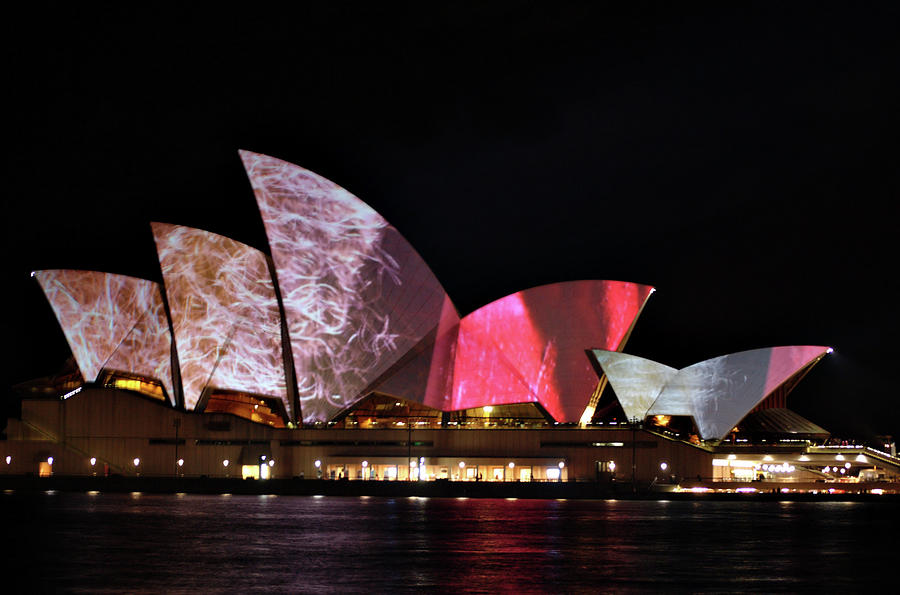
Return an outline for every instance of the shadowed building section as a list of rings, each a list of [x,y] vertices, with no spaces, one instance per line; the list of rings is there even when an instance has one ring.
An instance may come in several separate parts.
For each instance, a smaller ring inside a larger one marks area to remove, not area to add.
[[[295,417],[287,392],[282,349],[280,313],[266,258],[262,252],[232,239],[200,229],[162,223],[151,223],[169,304],[183,383],[185,407],[192,410],[200,404],[205,391],[215,388],[273,397],[281,401],[289,420]]]
[[[371,386],[429,334],[446,335],[444,327],[455,325],[456,312],[442,287],[420,256],[383,217],[343,188],[301,167],[264,155],[243,151],[239,152],[254,191],[269,241],[285,312],[304,422],[325,422],[363,397]],[[419,386],[410,397],[425,399],[428,388]],[[430,357],[448,358],[447,350],[436,350]],[[449,369],[449,364],[429,361],[429,367]]]
[[[165,389],[169,402],[175,405],[171,367],[171,338],[159,288],[156,283],[138,278],[93,271],[57,269],[38,271],[33,273],[49,302],[62,329],[84,379],[90,382],[96,381],[104,370],[151,379],[159,382]]]

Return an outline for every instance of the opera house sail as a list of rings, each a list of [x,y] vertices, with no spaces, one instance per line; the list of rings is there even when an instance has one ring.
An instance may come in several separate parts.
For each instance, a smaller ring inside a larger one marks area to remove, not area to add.
[[[262,154],[239,152],[263,225],[268,246],[252,246],[212,232],[171,223],[151,222],[160,276],[159,282],[97,271],[45,270],[33,272],[59,323],[78,369],[30,384],[18,425],[10,420],[6,474],[97,473],[100,460],[109,474],[207,477],[423,480],[560,481],[674,483],[676,477],[725,482],[778,479],[815,482],[848,474],[879,477],[880,470],[864,467],[870,460],[900,473],[900,460],[886,451],[865,450],[839,468],[824,443],[830,433],[786,408],[786,396],[830,348],[813,345],[768,347],[719,356],[680,369],[622,352],[654,288],[648,284],[607,280],[573,280],[522,289],[460,315],[444,288],[418,253],[386,219],[350,192],[305,168]]]

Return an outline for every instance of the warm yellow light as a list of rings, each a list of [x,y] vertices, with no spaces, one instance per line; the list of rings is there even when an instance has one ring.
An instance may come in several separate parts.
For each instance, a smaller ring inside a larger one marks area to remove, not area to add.
[[[654,420],[656,424],[664,427],[668,425],[671,420],[671,416],[667,415],[655,415]]]

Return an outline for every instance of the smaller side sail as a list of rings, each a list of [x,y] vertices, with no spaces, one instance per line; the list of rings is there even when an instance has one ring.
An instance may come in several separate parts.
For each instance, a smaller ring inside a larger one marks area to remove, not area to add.
[[[103,369],[111,369],[156,379],[161,382],[167,391],[170,402],[174,404],[174,396],[171,369],[171,339],[158,284],[147,280],[95,271],[57,269],[38,271],[33,273],[54,311],[84,379],[89,382],[97,379]]]
[[[674,378],[678,371],[674,368],[643,358],[618,352],[598,349],[589,350],[589,356],[594,359],[606,375],[628,419],[643,420],[650,412],[651,408],[665,386]]]

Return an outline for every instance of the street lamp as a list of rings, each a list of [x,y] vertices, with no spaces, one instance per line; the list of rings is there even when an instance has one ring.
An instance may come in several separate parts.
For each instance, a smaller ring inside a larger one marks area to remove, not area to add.
[[[322,479],[322,473],[321,464],[322,466],[321,460],[317,459],[314,463],[316,470],[317,475],[317,479]]]

